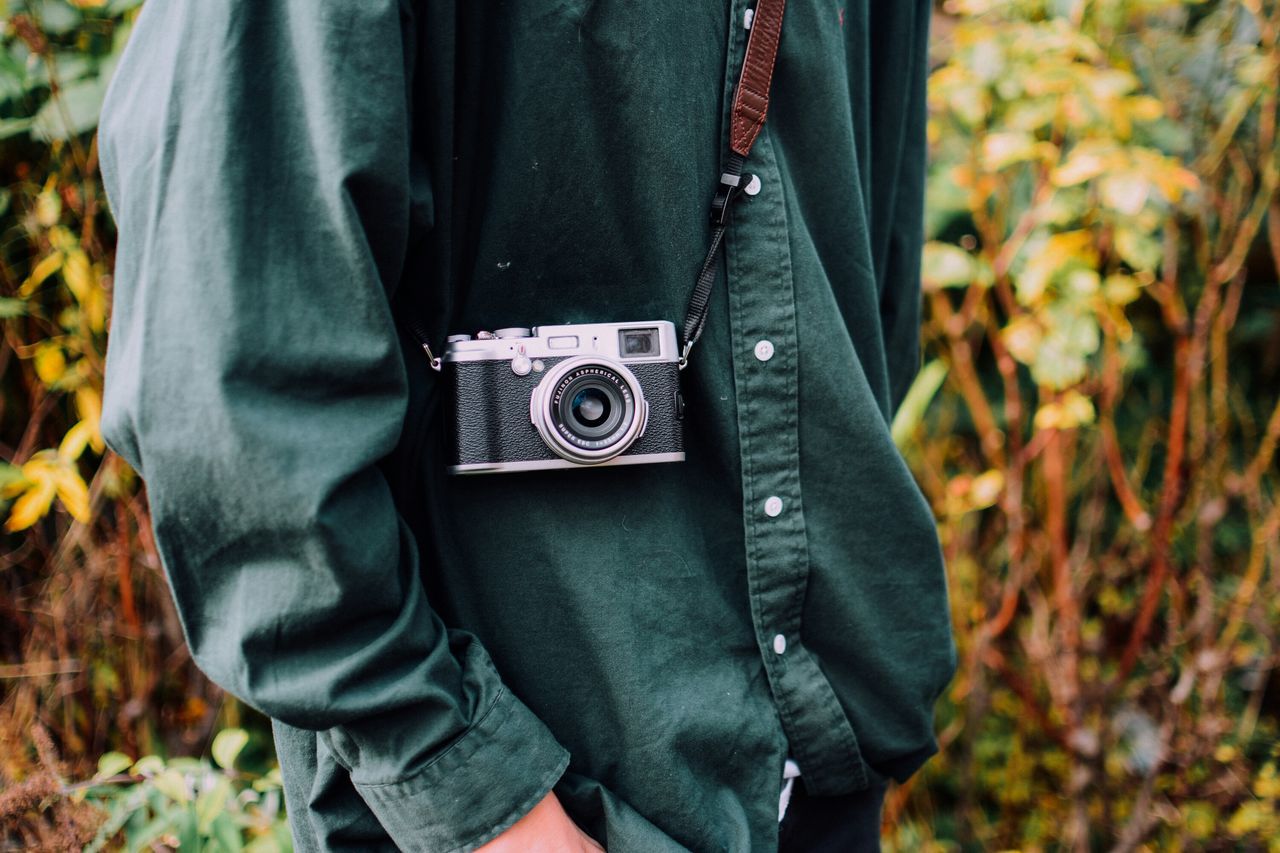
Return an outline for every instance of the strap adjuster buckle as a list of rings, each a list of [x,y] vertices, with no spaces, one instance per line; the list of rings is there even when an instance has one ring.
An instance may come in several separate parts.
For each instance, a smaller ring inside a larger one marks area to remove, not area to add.
[[[724,226],[728,224],[732,206],[742,192],[742,176],[725,172],[720,177],[720,181],[712,201],[710,211],[710,218],[713,225],[718,226]]]

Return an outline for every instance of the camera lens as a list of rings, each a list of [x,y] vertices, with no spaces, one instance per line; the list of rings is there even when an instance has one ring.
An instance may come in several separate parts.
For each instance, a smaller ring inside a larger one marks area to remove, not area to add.
[[[572,413],[577,421],[590,427],[598,426],[603,419],[607,417],[611,407],[608,395],[595,387],[577,392],[572,405]]]
[[[592,373],[587,373],[570,379],[559,396],[559,410],[557,419],[573,437],[588,442],[604,439],[616,430],[628,404],[627,396],[620,386],[606,378],[602,378]]]
[[[618,364],[586,357],[571,359],[552,368],[531,397],[531,417],[543,439],[554,452],[567,459],[586,464],[604,461],[625,451],[643,430],[645,406],[638,383],[630,371]]]

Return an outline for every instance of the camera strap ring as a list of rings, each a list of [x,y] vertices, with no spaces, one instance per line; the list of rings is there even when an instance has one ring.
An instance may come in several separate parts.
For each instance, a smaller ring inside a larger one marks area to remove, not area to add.
[[[442,371],[442,359],[434,354],[430,346],[430,338],[416,315],[411,317],[409,323],[410,329],[427,356],[431,369],[437,372]]]
[[[785,0],[758,0],[749,20],[750,33],[730,115],[730,153],[711,203],[710,214],[712,229],[709,249],[699,269],[687,309],[682,331],[682,347],[679,366],[682,370],[687,366],[689,354],[703,331],[709,308],[709,300],[716,278],[718,257],[731,216],[733,206],[743,193],[743,168],[754,142],[765,122],[773,73],[779,44]]]

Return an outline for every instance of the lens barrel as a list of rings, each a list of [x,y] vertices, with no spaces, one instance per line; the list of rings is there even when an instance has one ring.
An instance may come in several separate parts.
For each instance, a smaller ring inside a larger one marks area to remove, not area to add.
[[[531,421],[548,447],[562,458],[582,464],[598,464],[623,453],[643,432],[648,408],[637,379],[624,365],[601,357],[580,357],[566,360],[552,367],[532,393],[530,403]]]

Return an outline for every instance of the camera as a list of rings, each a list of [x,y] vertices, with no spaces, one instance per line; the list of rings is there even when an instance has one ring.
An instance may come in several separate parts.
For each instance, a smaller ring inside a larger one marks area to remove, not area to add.
[[[449,472],[455,474],[497,473],[548,469],[684,461],[683,402],[679,390],[679,351],[674,324],[666,321],[581,324],[502,329],[448,337],[441,368],[452,397]]]

